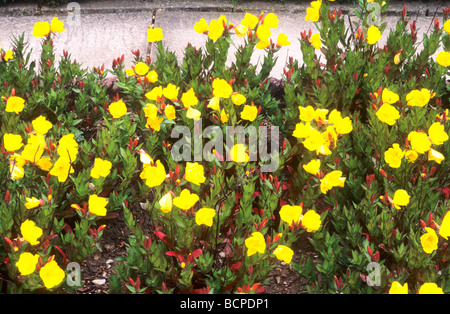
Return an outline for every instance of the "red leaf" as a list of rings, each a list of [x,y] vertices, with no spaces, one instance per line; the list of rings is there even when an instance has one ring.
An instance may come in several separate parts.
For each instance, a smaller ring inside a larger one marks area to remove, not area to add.
[[[166,255],[170,256],[177,257],[181,254],[178,253],[173,251],[168,251],[167,250]]]
[[[200,249],[196,249],[198,250],[195,250],[191,253],[194,258],[196,258],[200,255],[202,254],[202,250]]]

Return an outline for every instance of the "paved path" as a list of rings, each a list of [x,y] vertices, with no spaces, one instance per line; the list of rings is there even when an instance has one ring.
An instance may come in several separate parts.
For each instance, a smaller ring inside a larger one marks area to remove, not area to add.
[[[162,27],[164,34],[164,43],[170,50],[175,51],[180,61],[188,42],[197,47],[203,46],[207,36],[194,32],[194,24],[203,17],[209,22],[224,13],[231,22],[239,23],[246,11],[258,15],[262,12],[275,12],[280,20],[278,29],[272,32],[274,39],[281,31],[287,35],[292,44],[279,50],[277,64],[273,71],[272,76],[280,78],[286,61],[289,56],[302,60],[298,39],[302,31],[311,29],[315,31],[314,23],[304,21],[308,1],[304,4],[256,1],[247,1],[235,7],[229,0],[188,1],[160,0],[137,0],[133,1],[115,0],[79,0],[75,5],[75,13],[70,13],[72,6],[67,4],[54,8],[38,5],[38,1],[30,1],[0,7],[0,46],[6,49],[11,47],[10,35],[18,35],[24,32],[32,50],[32,59],[38,59],[41,39],[30,36],[36,21],[49,21],[55,16],[65,23],[66,32],[58,35],[55,41],[57,54],[62,54],[63,49],[68,50],[71,56],[86,67],[100,66],[104,63],[106,68],[110,68],[114,59],[124,54],[127,68],[131,65],[134,57],[131,51],[139,49],[144,55],[151,50],[146,39],[148,26]],[[435,15],[442,21],[442,9],[447,6],[444,1],[436,1],[431,4],[408,4],[409,17],[417,20],[420,41],[423,33],[428,31]],[[403,3],[391,4],[386,17],[389,27],[393,27],[400,16]],[[352,15],[348,5],[332,3],[335,7],[342,9],[344,13]],[[261,50],[256,52],[252,61],[257,63],[264,54]],[[234,59],[230,52],[230,62]]]

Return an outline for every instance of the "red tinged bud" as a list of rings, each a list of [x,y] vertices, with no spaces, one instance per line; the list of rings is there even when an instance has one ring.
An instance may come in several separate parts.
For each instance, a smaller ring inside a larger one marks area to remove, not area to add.
[[[427,224],[421,219],[419,219],[420,224],[422,228],[426,228],[427,226]]]
[[[62,256],[64,261],[64,265],[67,265],[68,263],[67,257],[66,256],[62,249],[56,245],[53,246],[60,252]]]
[[[230,270],[235,271],[235,270],[239,270],[241,266],[241,262],[239,262],[230,266]]]
[[[436,17],[434,20],[434,24],[435,32],[439,32],[440,30],[440,26],[439,21]]]
[[[10,194],[10,192],[11,191],[7,190],[4,197],[4,200],[8,205],[11,199]]]
[[[371,261],[373,262],[377,262],[379,259],[380,255],[379,251],[375,251],[377,252],[372,256]]]
[[[375,174],[370,174],[372,175],[366,175],[366,183],[369,188],[371,187],[371,185],[375,178]]]
[[[386,178],[387,178],[387,176],[386,172],[382,169],[379,170],[379,171],[382,176]]]

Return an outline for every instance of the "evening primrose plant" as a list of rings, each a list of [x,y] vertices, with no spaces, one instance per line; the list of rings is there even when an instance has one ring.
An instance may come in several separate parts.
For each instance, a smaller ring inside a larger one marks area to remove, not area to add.
[[[340,12],[330,10],[327,3],[314,2],[306,17],[316,22],[317,33],[305,30],[300,41],[304,64],[300,66],[296,60],[291,59],[285,71],[285,97],[287,108],[285,114],[287,133],[291,135],[294,158],[299,161],[297,168],[292,167],[294,197],[301,193],[319,207],[326,216],[323,228],[311,236],[311,243],[319,255],[319,262],[314,263],[306,256],[293,266],[303,277],[310,281],[309,292],[317,293],[415,293],[431,282],[440,292],[449,290],[448,255],[448,238],[440,236],[441,229],[445,235],[449,205],[447,187],[450,180],[448,158],[449,151],[448,96],[448,67],[445,61],[445,52],[435,55],[439,46],[448,51],[448,34],[436,18],[431,34],[425,34],[422,43],[425,47],[420,51],[415,21],[410,20],[405,6],[395,27],[388,34],[382,16],[376,25],[370,18],[373,13],[365,1],[359,1],[360,9],[355,12],[359,20],[354,22],[351,29],[344,27],[344,18]],[[337,125],[330,116],[338,111],[351,120],[348,134],[340,137]],[[332,138],[337,140],[330,151],[320,149],[321,143],[333,143]],[[375,2],[385,11],[388,4]],[[449,12],[444,11],[444,26]],[[318,50],[323,54],[319,62]]]
[[[52,40],[65,29],[58,19],[37,22],[31,33],[43,40],[38,64],[32,61],[23,35],[13,38],[13,50],[0,52],[0,159],[1,271],[7,279],[2,282],[2,290],[12,293],[69,292],[75,288],[68,265],[81,262],[102,248],[101,239],[111,220],[122,216],[129,232],[125,255],[120,257],[109,282],[111,293],[264,293],[271,271],[282,262],[288,264],[307,281],[309,293],[449,293],[448,240],[450,233],[449,168],[450,164],[448,63],[449,35],[447,10],[442,23],[436,18],[432,32],[424,36],[420,52],[415,22],[410,20],[405,6],[395,27],[388,33],[384,20],[373,17],[372,5],[359,0],[358,20],[347,28],[342,12],[330,10],[328,1],[312,1],[304,19],[313,21],[317,29],[300,31],[301,60],[291,55],[284,71],[282,100],[272,96],[269,77],[281,48],[296,42],[283,33],[273,38],[280,20],[275,13],[244,14],[241,21],[231,21],[223,14],[210,21],[201,18],[191,29],[205,37],[202,48],[187,44],[181,60],[164,45],[164,29],[147,28],[147,41],[157,49],[154,61],[133,50],[133,66],[125,68],[123,55],[113,60],[111,71],[102,65],[83,70],[65,50],[58,62]],[[318,257],[316,261],[293,248],[298,241],[308,239]],[[256,50],[265,53],[258,66],[250,62]],[[117,78],[112,89],[102,83],[109,73]],[[390,4],[375,0],[382,14]],[[277,164],[267,172],[265,156]],[[228,63],[230,47],[237,48],[232,62]]]
[[[88,141],[98,133],[92,128],[103,117],[102,112],[107,96],[106,88],[99,87],[97,82],[101,75],[98,70],[91,73],[70,60],[70,55],[65,50],[57,68],[53,42],[53,37],[64,31],[63,23],[55,17],[50,23],[46,21],[35,23],[32,36],[42,38],[41,53],[38,72],[35,62],[30,62],[30,55],[23,35],[14,38],[12,54],[2,54],[1,71],[1,132],[1,188],[2,201],[0,205],[2,220],[0,232],[2,236],[2,272],[10,278],[2,283],[2,289],[10,293],[73,290],[66,279],[66,266],[71,262],[80,263],[100,248],[100,241],[105,225],[98,220],[107,218],[124,199],[125,189],[115,190],[121,183],[128,186],[129,172],[128,164],[122,164],[123,159],[127,157],[124,141],[122,152],[118,146],[108,145],[113,141],[108,137],[102,137],[107,142]],[[118,174],[125,180],[118,181]]]

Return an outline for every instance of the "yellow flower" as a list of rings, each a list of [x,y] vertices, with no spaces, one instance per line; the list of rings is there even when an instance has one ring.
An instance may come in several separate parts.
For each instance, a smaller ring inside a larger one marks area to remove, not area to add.
[[[155,104],[151,103],[147,103],[146,106],[143,107],[144,115],[147,118],[153,119],[157,119],[158,115],[158,108]]]
[[[17,135],[9,133],[5,133],[3,137],[4,143],[4,149],[5,147],[6,151],[13,152],[19,149],[23,146],[22,139],[23,138],[19,135]]]
[[[159,132],[160,130],[160,128],[161,122],[165,119],[161,118],[157,118],[159,117],[153,118],[155,119],[148,117],[146,123],[146,127],[156,131]]]
[[[185,211],[189,209],[195,205],[199,200],[199,196],[193,193],[192,193],[187,189],[183,189],[180,194],[180,196],[174,198],[173,201],[173,205],[174,205],[181,209]]]
[[[316,129],[311,129],[309,132],[308,136],[303,142],[304,147],[310,151],[318,151],[325,143],[325,139],[322,133]]]
[[[265,40],[266,39],[262,39],[257,43],[256,48],[259,49],[264,49],[268,48],[270,44],[269,39]]]
[[[446,141],[450,138],[449,137],[447,133],[445,132],[444,125],[440,124],[440,122],[434,122],[430,127],[428,131],[428,137],[431,142],[436,145],[441,145]]]
[[[450,234],[450,216],[449,212],[447,212],[442,221],[439,231],[439,235],[446,239],[447,241]]]
[[[135,69],[134,69],[137,75],[143,76],[147,74],[150,69],[148,65],[147,64],[143,62],[140,62],[135,65]]]
[[[408,161],[409,162],[414,162],[418,157],[418,153],[414,150],[406,150],[405,153],[405,157]]]
[[[258,38],[262,41],[269,41],[271,34],[271,32],[268,26],[264,24],[257,27],[256,34]]]
[[[428,160],[437,162],[439,165],[445,159],[444,155],[439,152],[435,150],[430,148],[430,150],[428,152]]]
[[[237,93],[235,95],[234,93],[231,97],[233,104],[238,106],[244,104],[246,101],[246,97],[244,95]]]
[[[16,165],[12,163],[10,165],[11,180],[12,179],[14,180],[23,178],[24,174],[24,170],[23,167]]]
[[[155,87],[149,92],[145,94],[146,97],[151,100],[158,101],[158,98],[161,98],[163,95],[163,91],[162,86],[159,86]]]
[[[28,198],[27,196],[25,206],[28,209],[32,209],[37,207],[40,206],[40,200],[34,197]]]
[[[393,125],[397,122],[395,121],[400,118],[400,114],[398,110],[396,108],[389,104],[385,103],[377,110],[376,114],[379,120],[389,125]]]
[[[248,27],[247,27],[243,25],[239,25],[234,28],[235,32],[235,33],[238,37],[242,37],[246,35],[248,30]]]
[[[258,109],[254,106],[248,105],[244,105],[244,107],[241,113],[241,119],[251,121],[251,122],[255,120],[257,116],[258,112]]]
[[[127,113],[127,108],[125,104],[122,100],[120,100],[115,102],[114,102],[109,105],[109,111],[113,117],[113,118],[117,118],[116,119],[121,117]]]
[[[399,96],[394,92],[391,91],[386,88],[384,88],[382,92],[382,100],[383,104],[388,104],[390,105],[395,103],[399,100]]]
[[[78,148],[78,144],[74,138],[74,134],[68,134],[66,135],[65,135],[59,140],[58,147],[57,151],[61,158],[65,159],[69,162],[73,163],[76,159],[76,158],[78,151],[77,146]]]
[[[35,131],[40,134],[44,135],[53,127],[52,123],[48,121],[43,115],[40,116],[32,121],[32,124]]]
[[[199,110],[195,109],[192,107],[188,107],[186,115],[187,118],[191,119],[196,120],[200,119],[201,115],[201,112]]]
[[[411,144],[411,148],[419,153],[419,154],[423,154],[429,150],[431,146],[431,143],[426,134],[421,132],[420,132],[413,131],[409,133],[407,138]]]
[[[228,115],[225,111],[226,110],[222,110],[220,114],[220,119],[222,123],[227,123],[228,121],[229,116]]]
[[[401,52],[397,53],[394,57],[394,64],[396,65],[400,64],[401,60],[400,58],[401,54]]]
[[[94,165],[95,166],[91,169],[90,176],[94,178],[105,177],[109,175],[112,165],[111,161],[100,159],[102,158],[95,158]]]
[[[143,170],[140,175],[140,179],[145,179],[146,181],[147,186],[152,187],[158,186],[162,184],[166,178],[166,174],[164,165],[159,161],[158,159],[155,165],[147,164],[149,165],[145,164]]]
[[[198,98],[197,98],[194,90],[192,89],[194,88],[190,88],[188,91],[182,94],[181,101],[186,108],[192,106],[194,106],[198,104]]]
[[[301,122],[296,124],[296,128],[293,133],[293,136],[297,138],[305,138],[309,137],[312,131],[316,129],[312,128],[310,123],[309,122],[303,123]]]
[[[222,35],[224,31],[224,28],[222,22],[217,20],[212,20],[209,25],[208,29],[209,29],[208,33],[208,37],[214,41],[214,42],[218,40]]]
[[[427,233],[426,233],[420,237],[421,244],[424,251],[428,254],[430,254],[438,248],[438,237],[434,229],[426,227],[425,229]]]
[[[448,20],[444,23],[443,28],[443,30],[448,34],[450,34],[450,20]]]
[[[208,31],[208,26],[206,20],[203,18],[201,18],[199,22],[196,23],[194,27],[194,31],[197,33],[204,33]]]
[[[149,72],[146,76],[150,83],[156,83],[158,80],[158,75],[156,71],[153,70]]]
[[[21,154],[21,155],[23,159],[34,163],[38,162],[42,155],[44,151],[46,145],[44,136],[40,134],[30,134],[30,136]]]
[[[372,45],[379,41],[382,38],[380,30],[375,26],[370,26],[367,32],[367,40],[368,44]]]
[[[248,250],[247,252],[247,256],[251,256],[257,252],[258,252],[262,254],[265,252],[266,244],[264,237],[260,232],[253,232],[251,237],[250,237],[245,240],[245,244]]]
[[[143,164],[148,165],[151,163],[153,163],[153,159],[143,150],[142,149],[140,151],[139,150],[140,160]]]
[[[414,90],[407,94],[406,98],[407,104],[407,105],[413,107],[411,106],[423,107],[427,104],[431,98],[431,92],[427,89],[424,88],[420,90]]]
[[[300,218],[302,213],[302,208],[301,206],[283,205],[280,210],[279,215],[280,213],[280,219],[290,225],[297,222]]]
[[[61,21],[56,17],[54,17],[51,22],[50,26],[50,30],[53,32],[57,33],[61,33],[65,31],[63,22]]]
[[[338,119],[334,122],[335,128],[337,133],[342,134],[346,134],[350,133],[353,129],[352,121],[351,121],[350,117],[346,117],[344,118]]]
[[[401,285],[398,281],[394,281],[391,286],[390,291],[389,289],[389,294],[408,294],[408,284],[406,283],[403,284],[405,285]]]
[[[275,248],[274,253],[277,258],[278,259],[287,263],[288,264],[290,263],[294,254],[293,250],[290,248],[286,246],[282,245],[278,245],[276,249]]]
[[[12,51],[8,49],[5,54],[4,56],[4,60],[7,61],[8,61],[14,58],[14,54],[13,51]]]
[[[106,198],[100,197],[95,194],[89,196],[88,204],[89,212],[98,216],[105,216],[107,212],[106,205],[108,204],[108,200]]]
[[[278,24],[279,20],[277,16],[273,13],[268,13],[264,18],[262,22],[264,26],[265,25],[269,28],[278,28]]]
[[[40,270],[39,274],[46,288],[49,289],[59,285],[63,281],[65,277],[65,273],[63,269],[60,268],[54,259],[53,257],[52,260],[44,265]]]
[[[316,231],[320,228],[321,224],[321,218],[319,214],[317,214],[314,210],[310,210],[305,213],[301,219],[302,226],[305,228],[307,232]]]
[[[450,52],[439,52],[439,53],[436,58],[436,62],[440,65],[444,67],[446,67],[450,66]]]
[[[311,4],[311,8],[307,8],[306,11],[305,21],[309,21],[316,22],[319,20],[320,14],[320,9],[322,1],[318,0],[320,1],[314,1],[309,4]]]
[[[316,117],[314,108],[311,106],[304,107],[302,106],[297,107],[299,108],[300,115],[299,116],[300,120],[303,121],[307,122],[311,121]]]
[[[52,167],[51,159],[48,157],[44,157],[46,158],[40,158],[38,162],[36,164],[39,168],[45,171],[49,171]]]
[[[406,153],[400,148],[399,144],[395,143],[394,143],[392,148],[389,148],[384,154],[385,160],[389,165],[390,167],[395,168],[399,168],[401,164],[402,159]]]
[[[53,167],[49,173],[51,174],[49,175],[57,176],[59,182],[64,182],[67,180],[70,170],[70,173],[74,173],[74,170],[70,163],[67,159],[63,158],[58,158],[58,159],[53,166]]]
[[[220,97],[216,97],[216,96],[211,98],[207,106],[207,107],[217,111],[221,110],[220,109]]]
[[[248,152],[244,144],[238,144],[234,145],[229,154],[231,160],[235,162],[241,163],[242,162],[247,162],[249,161],[249,157]]]
[[[322,193],[325,194],[332,188],[335,187],[343,187],[345,183],[346,178],[342,176],[342,171],[336,170],[326,174],[324,178],[320,180],[320,188]]]
[[[36,269],[36,265],[37,265],[39,260],[39,256],[38,254],[34,254],[27,252],[25,252],[20,255],[19,259],[15,264],[19,271],[21,275],[25,276],[26,275],[32,274]]]
[[[25,101],[23,98],[16,96],[12,96],[8,98],[7,103],[5,110],[7,112],[14,112],[17,114],[19,114],[24,108]]]
[[[172,195],[171,193],[166,193],[159,201],[160,209],[165,213],[167,213],[171,211],[173,206]]]
[[[303,169],[309,173],[314,174],[312,175],[317,175],[320,169],[321,163],[320,159],[313,159],[315,160],[311,160],[308,164],[303,165]]]
[[[321,41],[319,33],[316,33],[312,35],[310,39],[310,42],[316,50],[320,50],[321,48]]]
[[[151,43],[161,41],[163,38],[163,33],[161,28],[148,28],[147,33],[147,41]]]
[[[165,116],[170,120],[174,120],[176,117],[176,110],[174,106],[172,105],[166,105],[166,107],[164,109]]]
[[[259,21],[259,18],[256,16],[252,14],[247,12],[244,17],[240,24],[244,26],[245,26],[246,29],[250,28],[251,29],[255,28]]]
[[[409,204],[410,198],[410,197],[406,191],[402,189],[398,189],[394,194],[394,196],[392,202],[394,206],[396,209],[400,209],[401,207],[399,206],[406,206]]]
[[[178,97],[178,95],[179,87],[171,83],[169,83],[162,91],[165,98],[172,100],[176,100]]]
[[[41,228],[37,227],[33,221],[27,219],[22,223],[20,228],[22,236],[24,240],[30,243],[30,245],[35,245],[41,243],[37,240],[43,235],[43,231]]]
[[[442,288],[438,287],[436,283],[424,283],[420,288],[418,292],[418,294],[444,294]]]
[[[280,33],[277,38],[277,45],[280,46],[288,46],[292,43],[288,40],[288,38],[284,33]]]
[[[32,35],[35,37],[43,37],[47,36],[50,32],[51,31],[49,22],[44,21],[46,22],[36,22],[34,25],[33,31]]]
[[[217,78],[213,81],[212,85],[213,89],[213,93],[215,97],[225,98],[229,98],[233,91],[232,88],[228,82],[223,79]]]
[[[198,210],[195,215],[195,220],[197,225],[201,225],[203,224],[207,226],[211,227],[213,223],[213,219],[216,213],[214,209],[210,208],[202,208]]]
[[[192,163],[191,162],[187,162],[185,170],[185,179],[190,182],[196,185],[199,185],[205,182],[206,179],[204,175],[204,167],[196,162]]]

